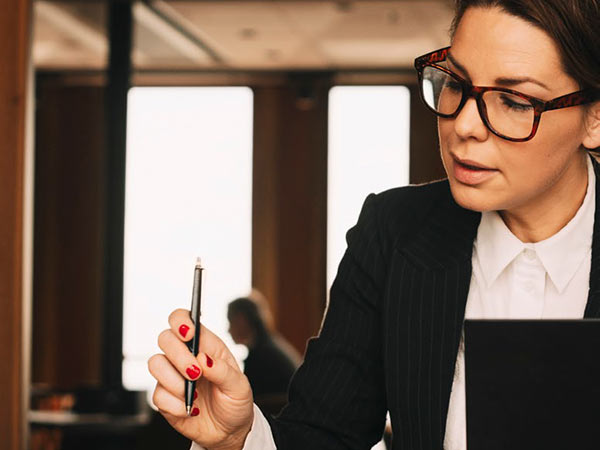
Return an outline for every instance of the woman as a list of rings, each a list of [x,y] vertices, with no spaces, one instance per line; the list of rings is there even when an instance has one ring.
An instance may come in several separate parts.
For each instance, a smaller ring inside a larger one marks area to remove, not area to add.
[[[596,180],[600,172],[585,150],[600,148],[600,40],[596,29],[600,19],[600,0],[458,0],[451,47],[416,59],[425,102],[439,117],[440,150],[449,180],[387,191],[367,198],[356,226],[347,234],[348,248],[331,291],[331,300],[319,338],[309,341],[305,361],[290,384],[289,403],[280,416],[267,422],[253,405],[249,386],[226,347],[204,327],[202,353],[196,361],[187,350],[177,329],[183,324],[192,327],[186,310],[175,311],[169,318],[171,328],[160,335],[159,344],[165,354],[153,357],[148,364],[158,383],[153,399],[170,423],[197,444],[212,449],[297,449],[367,449],[380,438],[387,409],[391,415],[394,448],[464,450],[464,391],[460,345],[464,317],[600,317],[600,262],[591,256],[600,253],[600,221],[594,221],[598,196]],[[199,365],[202,371],[194,417],[186,418],[183,403],[183,380],[190,365]],[[520,301],[511,303],[509,294],[518,291]]]
[[[294,348],[269,326],[270,312],[266,300],[258,291],[254,290],[250,296],[238,298],[229,303],[227,315],[229,323],[229,333],[235,343],[245,345],[248,349],[248,354],[244,362],[244,373],[248,380],[252,389],[254,401],[265,414],[277,414],[287,402],[287,389],[290,381],[301,360]]]

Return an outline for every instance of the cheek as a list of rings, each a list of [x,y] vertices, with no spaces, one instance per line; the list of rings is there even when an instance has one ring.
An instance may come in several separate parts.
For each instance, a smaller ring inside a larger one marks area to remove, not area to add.
[[[518,152],[520,147],[516,148],[514,153],[518,159],[522,170],[525,183],[536,184],[552,183],[554,178],[564,171],[573,159],[579,154],[582,141],[582,123],[580,111],[573,109],[569,111],[564,110],[552,111],[542,115],[540,125],[536,134],[532,140],[522,144],[522,152]]]
[[[439,146],[443,164],[447,174],[448,172],[448,165],[450,157],[448,151],[451,146],[451,142],[453,134],[453,126],[452,121],[446,120],[442,120],[438,119],[438,130]]]
[[[587,134],[586,127],[586,108],[579,106],[550,111],[546,112],[542,114],[537,134],[534,139],[540,138],[540,141],[545,141],[545,145],[549,148],[556,148],[563,149],[567,148],[574,149],[578,149],[582,147],[585,138]]]
[[[502,174],[505,181],[506,195],[514,197],[516,201],[544,188],[542,187],[549,183],[549,178],[554,178],[554,174],[558,171],[556,166],[562,166],[562,162],[556,159],[557,154],[552,154],[546,147],[530,144],[523,144],[515,148],[507,149],[502,156]]]

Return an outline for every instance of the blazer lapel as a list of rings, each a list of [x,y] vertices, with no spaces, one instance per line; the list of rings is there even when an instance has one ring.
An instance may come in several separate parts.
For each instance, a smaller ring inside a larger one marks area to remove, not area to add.
[[[600,166],[596,160],[592,158],[596,180],[596,188],[595,208],[592,247],[591,264],[588,299],[584,316],[586,318],[596,318],[600,317]]]
[[[395,398],[399,407],[399,415],[393,422],[395,443],[402,448],[438,450],[442,447],[451,388],[464,317],[465,307],[470,284],[472,248],[481,214],[463,209],[454,202],[448,189],[447,194],[433,210],[416,235],[397,249],[391,274],[397,280],[389,294],[394,314],[389,328],[396,343],[394,351],[398,352],[393,357],[398,358],[398,377],[388,383],[388,393]]]

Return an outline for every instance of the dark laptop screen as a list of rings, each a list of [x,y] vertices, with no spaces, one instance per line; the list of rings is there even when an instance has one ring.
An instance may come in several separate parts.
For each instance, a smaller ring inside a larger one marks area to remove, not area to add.
[[[465,353],[467,428],[467,450],[567,449],[572,450],[600,449],[600,320],[479,320],[465,322]]]

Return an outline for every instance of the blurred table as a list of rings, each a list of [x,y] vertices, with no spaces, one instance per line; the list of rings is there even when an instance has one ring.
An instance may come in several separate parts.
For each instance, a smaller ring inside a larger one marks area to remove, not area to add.
[[[84,448],[88,450],[109,450],[132,449],[136,447],[136,441],[140,432],[149,425],[151,415],[147,412],[134,415],[115,415],[103,413],[77,413],[62,411],[37,411],[33,410],[28,413],[28,420],[32,436],[42,436],[42,438],[32,438],[32,450],[39,450],[54,449],[67,450]],[[44,444],[44,436],[48,436],[46,440]],[[33,448],[34,443],[38,448]]]

